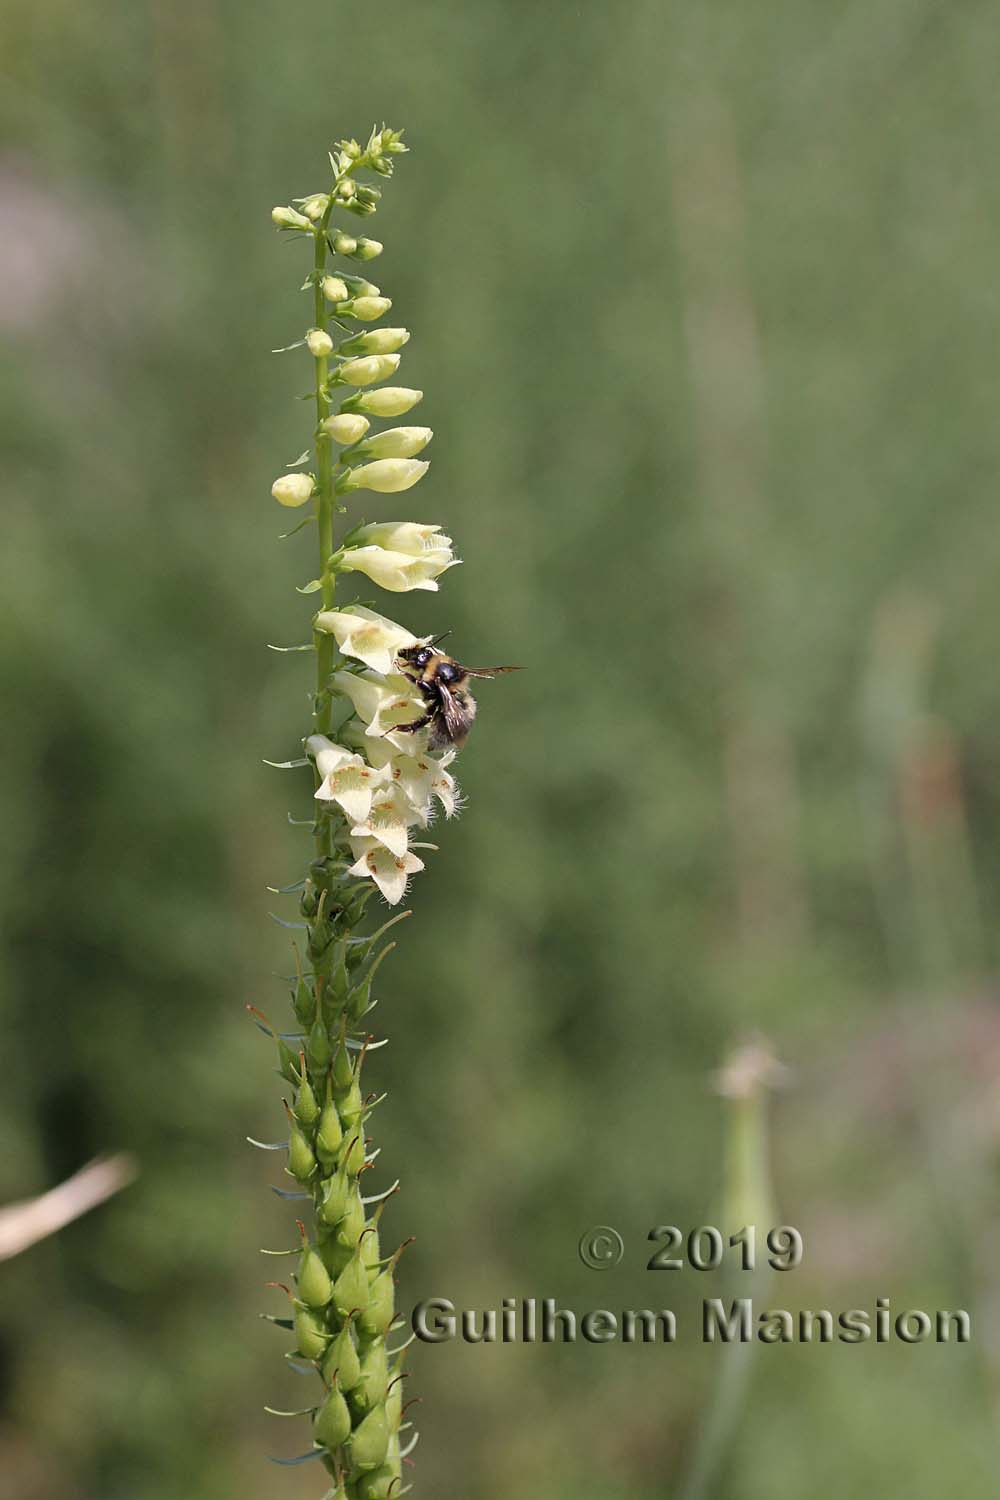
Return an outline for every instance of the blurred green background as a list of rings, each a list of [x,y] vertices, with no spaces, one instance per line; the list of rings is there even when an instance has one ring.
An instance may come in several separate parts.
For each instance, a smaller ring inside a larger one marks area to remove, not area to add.
[[[741,1038],[763,1031],[792,1073],[772,1107],[771,1149],[779,1218],[802,1229],[806,1260],[769,1294],[784,1306],[970,1308],[973,1344],[760,1349],[737,1423],[701,1493],[717,1500],[798,1500],[804,1493],[992,1497],[998,1388],[1000,1057],[995,928],[1000,896],[999,466],[1000,22],[992,6],[897,0],[739,4],[342,4],[144,0],[92,9],[62,0],[9,0],[3,23],[0,321],[5,337],[2,589],[4,1014],[1,1201],[38,1194],[102,1150],[134,1151],[141,1175],[113,1202],[0,1269],[0,1495],[5,1500],[298,1500],[323,1490],[313,1466],[282,1473],[265,1459],[302,1450],[303,1429],[262,1416],[262,1404],[301,1405],[301,1385],[284,1369],[259,1247],[293,1243],[277,1167],[242,1138],[281,1134],[280,1086],[244,1003],[282,1015],[287,949],[264,888],[300,874],[308,785],[260,764],[297,753],[309,683],[304,659],[264,649],[304,639],[312,534],[283,543],[269,482],[308,441],[305,359],[268,355],[307,326],[303,246],[272,231],[270,206],[325,186],[326,146],[386,118],[411,142],[372,229],[388,246],[372,273],[414,335],[402,368],[436,434],[425,485],[370,514],[442,521],[466,561],[437,595],[402,600],[399,614],[422,631],[450,629],[464,659],[521,661],[524,674],[483,687],[481,720],[459,767],[469,807],[441,836],[382,984],[383,1182],[405,1181],[386,1221],[418,1239],[401,1266],[401,1301],[437,1294],[474,1309],[546,1294],[577,1308],[675,1307],[683,1332],[674,1348],[460,1346],[418,1349],[408,1390],[421,1396],[418,1493],[481,1500],[646,1500],[684,1495],[723,1356],[699,1343],[693,1309],[717,1276],[645,1271],[651,1225],[732,1224],[722,1183],[729,1117],[711,1076]],[[626,1261],[603,1276],[580,1265],[576,1241],[592,1222],[620,1229]]]

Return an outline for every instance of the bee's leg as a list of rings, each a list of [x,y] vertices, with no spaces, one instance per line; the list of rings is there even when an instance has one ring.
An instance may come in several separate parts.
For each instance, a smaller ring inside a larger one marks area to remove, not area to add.
[[[432,722],[433,714],[427,713],[417,720],[409,723],[398,726],[394,732],[415,732],[426,727]]]

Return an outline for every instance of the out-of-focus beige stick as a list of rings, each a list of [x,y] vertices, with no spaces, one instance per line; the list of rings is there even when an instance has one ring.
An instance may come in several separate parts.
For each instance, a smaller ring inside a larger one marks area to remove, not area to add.
[[[96,1158],[58,1186],[33,1199],[11,1204],[0,1209],[0,1260],[9,1259],[62,1228],[128,1185],[136,1177],[137,1168],[134,1158],[121,1152],[111,1157]]]

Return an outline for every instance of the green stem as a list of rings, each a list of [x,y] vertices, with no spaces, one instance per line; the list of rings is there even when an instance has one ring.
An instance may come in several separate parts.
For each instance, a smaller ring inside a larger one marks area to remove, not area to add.
[[[328,356],[323,356],[315,360],[316,445],[317,463],[317,511],[322,608],[331,609],[334,604],[336,580],[328,565],[333,549],[333,515],[334,511],[332,438],[323,428],[323,422],[330,412],[330,403],[326,390],[328,375]],[[334,637],[327,631],[316,631],[314,635],[317,663],[317,677],[314,707],[314,727],[317,734],[329,735],[331,729],[333,702],[329,684],[334,664]],[[322,327],[325,320],[324,298],[321,284],[326,263],[327,247],[327,227],[333,199],[330,207],[314,231],[314,326]],[[328,856],[332,850],[332,821],[330,817],[319,815],[316,826],[316,850],[319,857]]]

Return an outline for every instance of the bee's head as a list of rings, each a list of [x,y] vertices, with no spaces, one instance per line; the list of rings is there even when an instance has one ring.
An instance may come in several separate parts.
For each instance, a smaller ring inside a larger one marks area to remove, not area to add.
[[[405,649],[399,652],[399,657],[407,663],[420,670],[424,669],[432,659],[437,654],[430,645],[417,645]]]

